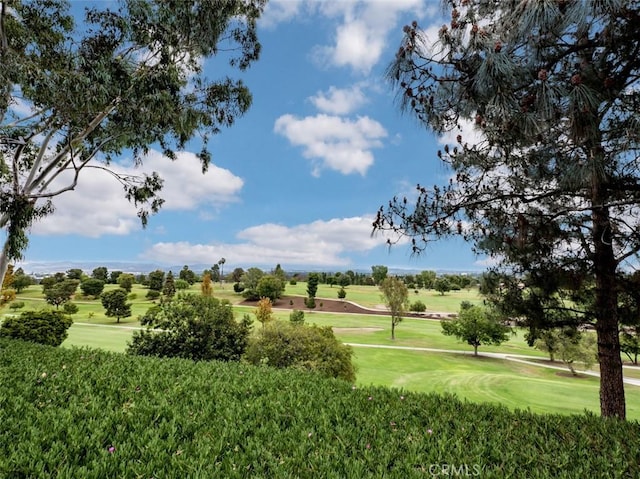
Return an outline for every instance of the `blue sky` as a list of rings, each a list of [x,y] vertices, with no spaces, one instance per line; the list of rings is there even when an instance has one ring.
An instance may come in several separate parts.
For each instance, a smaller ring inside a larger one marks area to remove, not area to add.
[[[226,268],[259,266],[269,270],[279,262],[285,270],[316,269],[325,270],[367,269],[381,263],[392,268],[466,270],[480,270],[485,268],[465,243],[451,240],[432,245],[419,257],[412,257],[406,243],[387,248],[383,236],[371,237],[371,223],[376,210],[395,195],[412,194],[416,183],[427,185],[447,182],[449,173],[438,161],[435,154],[442,139],[431,134],[410,117],[401,114],[383,74],[401,40],[402,26],[416,18],[425,29],[435,31],[443,22],[436,0],[346,0],[334,1],[271,1],[260,23],[259,37],[263,47],[261,58],[245,72],[231,72],[245,81],[255,97],[250,112],[210,142],[213,164],[204,176],[194,154],[200,145],[178,153],[179,160],[172,163],[153,150],[142,167],[147,171],[158,170],[165,179],[164,209],[150,219],[147,229],[141,229],[134,207],[123,198],[121,186],[99,171],[85,171],[76,190],[54,199],[55,213],[32,227],[30,244],[25,256],[24,267],[47,261],[107,263],[111,261],[153,263],[158,265],[213,264],[226,257]],[[206,74],[211,78],[229,73],[221,61],[205,63]],[[122,168],[132,168],[128,158],[122,158]]]

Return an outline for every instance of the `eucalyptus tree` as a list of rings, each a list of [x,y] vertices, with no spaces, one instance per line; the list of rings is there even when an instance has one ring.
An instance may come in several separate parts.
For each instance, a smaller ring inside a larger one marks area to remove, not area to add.
[[[196,135],[203,140],[199,157],[205,172],[210,161],[208,139],[245,112],[251,104],[251,94],[242,81],[222,76],[216,79],[206,79],[203,70],[205,60],[218,56],[232,68],[222,66],[222,71],[244,70],[259,56],[260,48],[256,33],[256,22],[267,0],[188,0],[174,1],[152,0],[126,0],[89,4],[82,17],[72,15],[69,2],[62,0],[0,0],[0,225],[7,238],[0,255],[0,281],[4,275],[9,261],[20,258],[27,244],[27,230],[36,221],[53,211],[53,197],[75,188],[87,167],[107,170],[123,186],[124,194],[137,208],[142,224],[161,207],[162,178],[155,172],[136,176],[123,175],[111,165],[126,154],[134,165],[141,165],[151,145],[158,145],[164,155],[172,159]]]
[[[396,197],[380,210],[373,226],[379,230],[389,229],[413,237],[413,249],[419,253],[430,240],[458,235],[472,242],[477,252],[488,254],[502,267],[527,281],[521,286],[537,288],[550,278],[560,278],[577,291],[584,279],[593,284],[593,300],[583,312],[583,320],[593,322],[598,338],[601,413],[605,416],[626,417],[618,328],[618,273],[637,259],[640,248],[640,174],[639,169],[640,115],[640,3],[636,0],[604,0],[589,2],[578,0],[539,1],[447,0],[444,4],[451,20],[440,28],[437,42],[431,44],[416,23],[405,27],[404,39],[387,73],[405,109],[435,134],[449,134],[451,139],[437,156],[452,169],[449,183],[430,187],[418,185],[416,201]],[[468,133],[470,124],[476,130],[472,139]]]

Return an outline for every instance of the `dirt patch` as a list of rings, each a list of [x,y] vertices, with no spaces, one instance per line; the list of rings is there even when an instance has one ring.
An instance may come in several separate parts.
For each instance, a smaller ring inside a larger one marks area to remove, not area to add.
[[[305,305],[305,297],[295,296],[284,296],[274,302],[273,308],[297,310],[336,313],[362,314],[390,315],[389,311],[374,309],[368,309],[345,300],[337,300],[322,298],[315,298],[316,307],[312,310]],[[448,316],[441,313],[424,314],[407,312],[402,317],[441,318]],[[240,305],[254,307],[257,305],[257,301],[252,301],[245,300]]]
[[[304,297],[292,296],[285,296],[275,301],[272,308],[289,309],[295,309],[305,311],[327,312],[336,313],[365,314],[387,314],[387,312],[370,310],[359,306],[347,301],[336,300],[321,298],[316,298],[316,307],[313,309],[307,308]],[[255,306],[257,302],[244,300],[241,304],[247,306]]]

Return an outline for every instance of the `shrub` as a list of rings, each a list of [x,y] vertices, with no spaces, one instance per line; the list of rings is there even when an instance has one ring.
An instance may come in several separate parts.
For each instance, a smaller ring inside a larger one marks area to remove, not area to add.
[[[291,279],[289,282],[289,284],[293,286],[297,285],[297,281],[295,279]]]
[[[127,299],[132,300],[138,299],[136,298],[138,297],[137,293],[130,293],[129,295],[128,293]]]
[[[234,283],[233,288],[234,292],[238,293],[242,293],[244,291],[244,287],[239,283]]]
[[[175,289],[181,291],[189,289],[190,285],[189,282],[183,279],[176,279],[175,282]]]
[[[76,314],[79,310],[79,309],[78,305],[72,302],[67,302],[63,304],[63,312],[67,314]]]
[[[103,292],[104,288],[104,281],[97,279],[87,279],[80,284],[80,288],[84,295],[97,297]]]
[[[7,317],[0,327],[0,337],[5,337],[38,343],[53,346],[59,346],[67,337],[67,330],[72,324],[71,318],[67,315],[60,311],[54,311],[43,310],[39,311],[30,311],[22,312],[18,317]]]
[[[313,309],[316,307],[315,298],[313,297],[309,297],[305,299],[305,304],[309,309]]]
[[[426,306],[422,301],[418,300],[411,304],[409,310],[415,312],[423,312],[427,310]]]
[[[148,290],[145,297],[149,300],[155,300],[159,298],[161,294],[160,291],[149,289],[151,290]]]
[[[351,361],[352,351],[350,347],[343,344],[335,338],[331,327],[306,326],[299,326],[281,321],[275,321],[259,331],[256,337],[252,339],[246,353],[245,358],[252,364],[265,364],[279,368],[293,368],[318,372],[323,375],[329,377],[339,378],[349,381],[355,381],[355,368]]]
[[[337,297],[340,299],[344,299],[346,296],[346,290],[342,286],[338,291],[337,293]]]
[[[21,301],[13,301],[9,306],[9,308],[15,310],[23,308],[25,305],[25,303]]]
[[[279,278],[272,275],[267,275],[260,278],[256,287],[255,290],[259,298],[269,298],[272,302],[280,298],[285,288],[284,282]]]
[[[294,324],[298,324],[300,325],[304,324],[304,312],[300,310],[295,310],[295,309],[290,313],[289,318],[290,322]]]
[[[234,318],[232,307],[229,302],[206,296],[180,293],[172,299],[150,308],[141,319],[141,323],[147,329],[135,332],[127,350],[129,354],[164,357],[178,357],[196,360],[221,360],[225,361],[240,360],[246,348],[251,326],[251,319],[246,314],[239,323]]]

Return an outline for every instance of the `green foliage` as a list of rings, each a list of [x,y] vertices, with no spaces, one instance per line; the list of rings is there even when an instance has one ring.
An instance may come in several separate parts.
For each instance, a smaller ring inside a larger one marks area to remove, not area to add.
[[[135,277],[133,274],[125,273],[121,273],[117,278],[117,283],[119,287],[130,293],[135,282]]]
[[[110,272],[108,283],[111,284],[118,284],[118,280],[119,278],[123,273],[124,272],[117,270],[115,270]]]
[[[414,301],[416,302],[411,303],[410,308],[409,306],[410,311],[417,312],[425,312],[427,308],[426,307],[425,303],[419,300]]]
[[[174,282],[176,290],[179,291],[183,291],[189,289],[190,285],[186,280],[180,279],[176,279]]]
[[[269,298],[272,302],[281,297],[285,288],[285,284],[282,279],[274,275],[267,275],[260,278],[256,287],[255,292],[259,298]]]
[[[34,284],[34,280],[30,276],[23,274],[16,274],[13,279],[12,286],[16,291],[19,294],[33,284]]]
[[[310,309],[314,309],[316,306],[315,298],[313,297],[306,297],[304,303],[305,301],[305,306]]]
[[[79,309],[78,305],[72,302],[68,301],[63,304],[63,312],[66,314],[70,315],[78,313]]]
[[[13,310],[21,309],[24,308],[25,304],[23,301],[15,301],[10,304],[9,303],[9,308]]]
[[[171,271],[169,271],[164,282],[162,291],[163,295],[169,298],[173,297],[176,292],[176,288],[175,284],[174,277]]]
[[[338,290],[337,295],[337,296],[339,299],[343,299],[346,298],[347,293],[343,286]]]
[[[141,325],[146,326],[146,330],[135,332],[127,350],[128,354],[165,357],[177,357],[195,360],[208,360],[239,361],[245,351],[251,327],[251,321],[247,314],[239,323],[234,318],[233,311],[230,303],[206,296],[180,293],[173,298],[149,309],[141,319]]]
[[[120,288],[104,292],[101,296],[101,302],[106,311],[105,314],[108,317],[116,317],[119,324],[121,318],[125,318],[131,316],[131,304],[127,303],[128,295],[126,290]]]
[[[493,344],[498,345],[508,340],[511,329],[503,324],[495,313],[482,306],[473,306],[461,308],[457,318],[450,320],[441,321],[443,335],[454,336],[470,345],[474,347],[474,355],[477,355],[479,345]]]
[[[197,279],[197,277],[195,273],[187,266],[189,265],[184,265],[179,274],[179,279],[187,282],[189,284],[187,285],[192,285],[196,283]],[[188,289],[186,288],[181,288],[184,289]],[[176,285],[177,287],[177,282]]]
[[[150,290],[161,291],[163,287],[165,279],[165,275],[164,271],[160,270],[156,270],[149,273],[148,278],[148,286]]]
[[[160,291],[149,289],[144,297],[149,300],[154,300],[158,299],[161,295]]]
[[[297,285],[297,280],[292,278],[292,279],[289,280],[289,284],[293,286]]]
[[[55,476],[74,478],[196,478],[288,477],[403,478],[426,477],[448,465],[468,465],[470,476],[483,478],[558,477],[560,469],[563,479],[606,478],[632,478],[640,476],[640,465],[631,439],[640,435],[638,422],[606,421],[591,414],[540,415],[489,404],[473,404],[449,395],[421,394],[380,387],[362,387],[289,369],[277,370],[235,363],[159,360],[84,349],[51,348],[19,342],[0,341],[1,381],[8,393],[2,397],[3,422],[0,431],[0,476],[10,478]]]
[[[596,360],[597,354],[594,334],[579,332],[576,328],[568,327],[560,329],[553,329],[544,332],[534,344],[536,348],[549,353],[552,362],[557,355],[567,366],[573,375],[577,375],[575,367],[575,363],[581,363],[585,369],[589,369]]]
[[[260,279],[264,276],[264,272],[258,268],[252,267],[247,270],[242,276],[243,296],[250,300],[256,300],[260,298],[260,296],[257,291],[257,289]]]
[[[330,327],[295,325],[289,322],[275,321],[259,331],[257,337],[252,338],[245,357],[252,364],[266,364],[273,367],[282,368],[294,368],[318,372],[325,376],[343,379],[349,381],[355,381],[355,369],[351,361],[352,351],[350,347],[342,344],[335,337]]]
[[[85,295],[90,296],[97,297],[103,292],[105,283],[103,280],[99,279],[91,278],[93,279],[87,279],[80,284],[80,288]]]
[[[289,321],[293,324],[301,325],[305,323],[304,311],[294,309],[290,314],[289,317]]]
[[[130,293],[127,295],[127,299],[132,300],[136,300],[138,296],[137,293]]]
[[[66,273],[67,279],[74,279],[80,281],[83,279],[84,274],[82,270],[83,269],[75,268],[71,268],[73,269],[69,269]]]
[[[53,311],[44,310],[40,311],[28,311],[22,312],[18,317],[6,317],[0,327],[0,337],[15,339],[43,344],[51,346],[59,346],[67,337],[67,331],[73,322],[69,316],[62,312],[58,311]]]
[[[244,291],[244,287],[239,283],[234,283],[233,288],[234,292],[238,293],[242,293]]]
[[[254,311],[257,321],[261,323],[264,328],[267,323],[272,321],[275,319],[273,315],[272,308],[272,304],[270,298],[262,298],[258,301],[256,310]]]
[[[309,273],[307,280],[307,294],[308,298],[315,298],[317,293],[318,285],[319,281],[319,277],[318,273]]]
[[[108,279],[108,270],[106,267],[102,266],[103,267],[97,267],[93,269],[91,277],[95,279],[101,280],[103,283],[107,283]]]
[[[375,265],[371,267],[372,271],[372,278],[374,282],[376,285],[380,285],[385,278],[386,278],[388,273],[388,269],[386,266],[382,265]]]
[[[452,289],[451,284],[447,278],[441,277],[442,278],[437,278],[434,283],[434,289],[442,295],[444,295],[444,294]]]
[[[70,300],[79,285],[79,280],[74,280],[66,279],[59,282],[55,282],[50,286],[45,288],[43,292],[46,302],[57,307]]]
[[[381,281],[379,287],[383,295],[383,299],[391,314],[391,323],[392,327],[391,332],[391,339],[395,339],[395,328],[398,323],[402,321],[402,316],[408,307],[409,303],[408,296],[408,290],[404,282],[396,277],[387,277]]]

